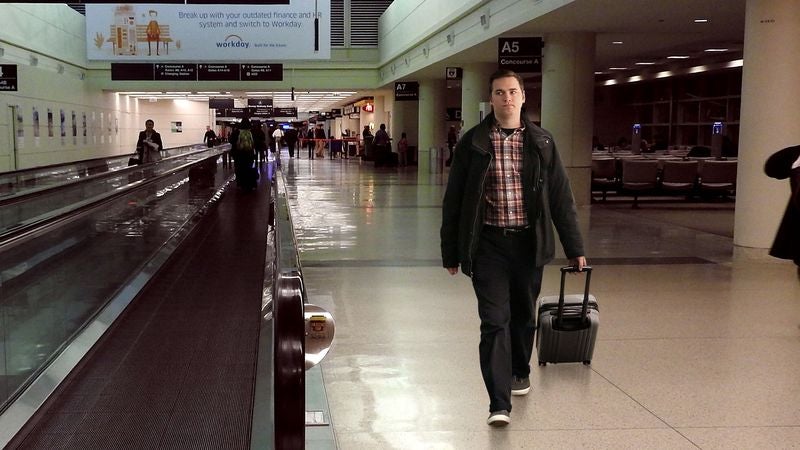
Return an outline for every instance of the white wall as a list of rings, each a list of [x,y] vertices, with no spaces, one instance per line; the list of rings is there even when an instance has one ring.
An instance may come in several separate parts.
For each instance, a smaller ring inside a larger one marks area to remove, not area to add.
[[[107,66],[92,67],[85,61],[85,18],[65,5],[46,4],[6,4],[0,19],[0,46],[3,50],[0,63],[17,65],[18,92],[0,92],[0,172],[92,158],[133,153],[137,135],[146,118],[153,118],[167,148],[201,142],[206,125],[210,125],[207,102],[164,100],[152,103],[104,91],[96,80],[108,79]],[[182,133],[172,132],[171,122],[182,121]],[[17,107],[18,115],[12,115],[10,106]],[[34,109],[38,117],[38,128],[34,121]],[[12,125],[16,125],[17,133],[12,133]],[[48,116],[52,117],[52,127],[49,126]],[[62,111],[64,117],[62,137]]]
[[[153,119],[155,123],[155,130],[161,134],[165,148],[201,143],[207,126],[215,127],[209,120],[208,101],[174,100],[160,100],[152,103],[145,100],[139,100],[139,116],[138,130],[144,129],[144,120]],[[180,133],[173,129],[172,122],[181,122],[182,126]],[[135,135],[133,141],[135,144]]]
[[[0,93],[0,171],[5,171],[124,153],[126,139],[126,117],[132,112],[118,107],[115,95],[91,90],[88,82],[65,70],[62,74],[44,67],[17,64],[18,78],[18,91]],[[17,107],[17,115],[12,118],[10,106]],[[13,120],[17,130],[14,137],[10,131]],[[4,64],[10,64],[4,56],[0,61]],[[14,148],[15,144],[17,155],[15,168]],[[39,55],[40,63],[46,58]],[[6,49],[5,56],[11,53]],[[35,119],[38,115],[38,127]]]

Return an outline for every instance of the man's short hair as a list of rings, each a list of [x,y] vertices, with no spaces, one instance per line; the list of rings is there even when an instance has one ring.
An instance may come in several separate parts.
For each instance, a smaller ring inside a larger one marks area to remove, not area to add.
[[[145,121],[145,125],[148,125],[146,124],[150,123],[154,125],[154,121],[152,119],[148,119]]]
[[[509,77],[515,78],[518,82],[521,90],[524,92],[524,83],[523,79],[520,75],[513,71],[505,69],[500,69],[495,72],[490,76],[489,80],[489,84],[490,92],[492,91],[493,82],[497,79]]]

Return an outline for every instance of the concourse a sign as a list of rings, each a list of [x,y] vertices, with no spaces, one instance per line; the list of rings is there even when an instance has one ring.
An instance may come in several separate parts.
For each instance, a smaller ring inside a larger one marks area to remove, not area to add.
[[[17,65],[13,64],[2,64],[0,67],[0,91],[18,91],[17,84]]]
[[[542,43],[542,37],[523,37],[519,38],[499,38],[498,59],[498,68],[510,70],[520,73],[541,73]]]

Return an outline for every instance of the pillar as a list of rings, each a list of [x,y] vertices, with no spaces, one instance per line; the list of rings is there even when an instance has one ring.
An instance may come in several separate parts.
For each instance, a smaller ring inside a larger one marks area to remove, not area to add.
[[[418,106],[418,137],[417,146],[418,150],[417,157],[419,177],[426,177],[430,172],[430,148],[446,148],[445,109],[446,84],[444,79],[420,80],[420,90]]]
[[[586,32],[569,32],[546,35],[542,63],[542,92],[541,117],[542,127],[553,134],[559,153],[568,174],[577,206],[588,205],[591,199],[591,160],[594,106],[594,70],[595,34]]]
[[[392,151],[397,153],[397,145],[404,131],[407,135],[410,146],[416,146],[418,141],[418,101],[403,100],[399,101],[395,100],[392,116],[391,132],[390,135],[392,139]]]
[[[780,181],[769,178],[763,172],[764,162],[773,153],[783,148],[800,144],[800,104],[797,100],[800,96],[800,38],[796,27],[800,20],[800,3],[795,0],[747,0],[746,9],[739,148],[734,230],[734,242],[735,246],[765,249],[770,248],[788,200],[789,189],[787,180]]]
[[[490,89],[488,84],[489,78],[497,69],[497,65],[490,63],[465,64],[463,68],[462,91],[462,100],[461,104],[462,114],[462,135],[480,122],[479,109],[480,102],[489,102]]]

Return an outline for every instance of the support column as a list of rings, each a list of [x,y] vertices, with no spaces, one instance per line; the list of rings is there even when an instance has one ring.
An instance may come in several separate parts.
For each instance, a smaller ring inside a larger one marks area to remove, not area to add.
[[[571,32],[569,33],[556,33],[546,36],[542,62],[542,102],[541,109],[542,127],[553,134],[561,158],[568,174],[577,206],[589,205],[591,197],[591,159],[594,107],[594,69],[595,33]]]
[[[417,147],[418,177],[426,177],[431,173],[430,158],[430,149],[444,147],[446,142],[445,122],[444,118],[445,112],[445,105],[446,85],[445,80],[420,80],[418,123],[419,129]]]
[[[412,101],[404,100],[402,101],[395,101],[393,111],[392,118],[391,131],[390,135],[392,139],[392,151],[396,153],[398,151],[397,144],[401,138],[401,134],[405,131],[410,146],[417,146],[418,138],[419,110],[418,105],[418,101]]]
[[[497,64],[487,63],[478,64],[476,63],[463,66],[462,93],[462,135],[480,122],[479,105],[482,102],[489,102],[490,89],[488,84],[489,78],[497,69]]]
[[[800,96],[800,39],[796,29],[800,19],[800,2],[793,0],[747,0],[746,11],[739,148],[734,233],[735,246],[765,249],[770,248],[789,197],[788,181],[768,178],[763,172],[764,162],[773,153],[783,148],[800,144],[800,104],[797,100]]]

